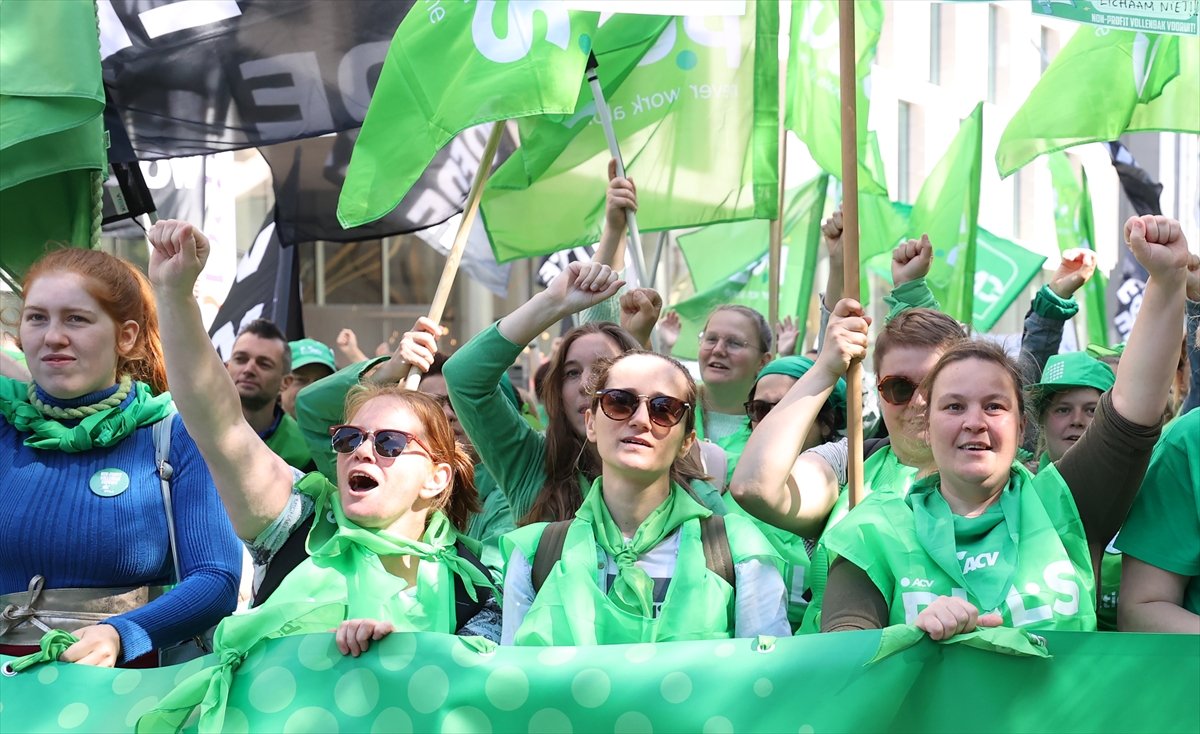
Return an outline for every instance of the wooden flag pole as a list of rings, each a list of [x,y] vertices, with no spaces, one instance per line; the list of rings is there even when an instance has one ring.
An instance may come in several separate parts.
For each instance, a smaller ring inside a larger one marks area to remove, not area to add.
[[[768,322],[773,331],[780,318],[779,309],[782,257],[782,230],[785,213],[786,146],[787,142],[785,119],[787,102],[786,65],[780,64],[778,74],[779,81],[778,118],[778,178],[777,217],[770,221],[768,265]],[[794,6],[792,11],[797,12]]]
[[[613,125],[611,112],[606,102],[597,73],[598,62],[594,53],[590,53],[586,68],[586,75],[611,155],[616,163],[616,175],[625,178],[626,172]],[[654,288],[654,273],[647,271],[635,211],[626,209],[628,234],[627,252],[639,286]]]
[[[454,242],[449,252],[427,317],[438,324],[442,319],[472,226],[479,207],[482,191],[490,175],[493,161],[505,128],[505,120],[499,120],[494,123],[471,185]],[[410,390],[417,390],[423,373],[410,366],[405,381],[405,387]]]
[[[839,0],[840,93],[841,105],[841,159],[843,190],[843,211],[844,297],[861,301],[860,282],[857,159],[857,141],[855,11],[853,0]],[[848,451],[847,482],[849,490],[849,504],[852,508],[863,499],[863,439],[862,368],[861,360],[851,363],[847,376],[847,405]]]

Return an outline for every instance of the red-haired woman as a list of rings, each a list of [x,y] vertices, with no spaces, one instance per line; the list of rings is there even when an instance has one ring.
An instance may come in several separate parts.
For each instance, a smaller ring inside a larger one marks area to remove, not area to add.
[[[128,263],[96,250],[60,249],[40,257],[25,277],[18,335],[33,382],[0,378],[0,504],[0,533],[6,549],[0,556],[0,653],[21,654],[33,650],[46,628],[70,630],[80,639],[61,656],[64,661],[110,667],[118,664],[146,667],[157,663],[152,653],[198,635],[234,610],[242,553],[220,505],[210,474],[182,421],[161,422],[173,413],[165,374],[155,305],[147,279]],[[167,472],[159,467],[155,449],[166,449],[167,444]]]

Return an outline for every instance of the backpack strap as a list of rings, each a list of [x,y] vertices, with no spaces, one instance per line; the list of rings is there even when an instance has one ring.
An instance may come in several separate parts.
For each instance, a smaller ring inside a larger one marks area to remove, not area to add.
[[[725,517],[714,514],[700,520],[701,538],[706,565],[708,569],[726,581],[736,592],[736,580],[733,559],[726,528]]]
[[[726,488],[727,456],[723,448],[716,444],[706,439],[698,442],[702,465],[706,474],[712,477],[719,492],[723,493]]]
[[[160,486],[165,510],[170,552],[174,571],[174,583],[179,583],[182,579],[178,557],[176,537],[170,489],[170,480],[173,474],[173,469],[169,463],[172,427],[177,413],[173,410],[152,426],[152,436],[155,448],[155,466],[160,478]]]
[[[455,632],[466,626],[483,608],[488,600],[492,598],[492,590],[487,587],[476,587],[477,600],[472,600],[461,577],[456,574],[452,574],[454,578],[455,608]],[[492,574],[477,556],[470,551],[460,539],[455,541],[455,550],[459,557],[464,559],[483,573],[485,577],[492,578]]]
[[[549,523],[545,528],[535,551],[531,572],[531,580],[535,596],[540,590],[554,565],[560,560],[565,543],[566,534],[571,522],[570,520],[563,520]]]

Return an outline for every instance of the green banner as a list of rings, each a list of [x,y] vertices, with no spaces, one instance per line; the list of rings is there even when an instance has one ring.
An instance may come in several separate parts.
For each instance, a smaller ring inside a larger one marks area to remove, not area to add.
[[[1193,36],[1200,32],[1198,20],[1198,8],[1200,4],[1193,0],[1087,0],[1080,2],[1073,0],[1031,0],[1033,13],[1086,24],[1126,30]]]
[[[598,17],[596,13],[572,13],[560,4],[501,3],[456,3],[428,2],[416,5],[400,24],[391,43],[347,171],[338,204],[338,221],[347,228],[372,222],[394,210],[442,146],[459,132],[479,123],[538,114],[573,112],[592,35],[596,33]]]
[[[673,307],[680,317],[682,331],[672,354],[682,359],[696,359],[698,355],[698,336],[709,314],[716,306],[727,303],[746,305],[767,316],[769,312],[769,223],[756,220],[710,226],[698,232],[680,237],[678,243],[689,267],[697,294]],[[824,173],[790,194],[786,203],[781,252],[781,271],[779,305],[779,317],[795,316],[803,323],[811,296],[820,238],[820,226],[829,176]]]
[[[977,228],[972,327],[978,332],[987,332],[1021,294],[1041,269],[1047,258],[1032,252],[1009,240],[998,236],[983,228]],[[868,269],[890,283],[891,279],[891,252],[875,256],[868,264]],[[901,203],[891,203],[895,216],[904,221],[909,217],[912,207]]]
[[[774,3],[749,4],[742,17],[693,17],[672,19],[657,41],[607,100],[627,172],[638,186],[638,225],[645,232],[775,216],[778,203],[778,5]],[[611,156],[600,122],[582,106],[560,125],[580,128],[549,166],[517,154],[498,169],[485,190],[481,205],[485,225],[499,262],[596,243],[603,225],[607,163]],[[610,78],[613,68],[601,65],[597,71],[602,80]],[[522,136],[522,146],[541,145]]]
[[[224,695],[228,701],[218,730],[226,732],[764,732],[900,731],[907,732],[1194,732],[1200,729],[1200,646],[1195,636],[1056,632],[1040,633],[1051,658],[991,652],[982,637],[969,644],[939,645],[903,626],[884,630],[814,635],[776,640],[730,640],[575,648],[489,647],[469,639],[430,633],[394,633],[357,659],[338,654],[331,634],[286,637],[257,645],[242,661],[234,660],[219,690],[210,689],[209,707]],[[169,691],[215,662],[211,656],[184,665],[150,670],[120,670],[56,663],[34,667],[0,680],[0,721],[5,732],[129,732]]]
[[[995,159],[1001,177],[1006,177],[1039,155],[1090,142],[1116,141],[1124,132],[1165,131],[1200,133],[1200,106],[1197,102],[1197,92],[1200,88],[1200,39],[1086,27],[1081,27],[1056,57],[1002,132]]]
[[[73,2],[0,2],[0,268],[17,281],[44,251],[47,241],[58,241],[81,247],[91,247],[100,227],[98,210],[101,174],[107,167],[103,113],[105,98],[102,84],[96,9],[94,2],[77,0]]]

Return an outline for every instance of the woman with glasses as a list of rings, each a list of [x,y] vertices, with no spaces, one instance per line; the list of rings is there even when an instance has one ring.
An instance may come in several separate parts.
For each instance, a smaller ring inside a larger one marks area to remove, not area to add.
[[[527,645],[591,645],[789,634],[779,558],[764,537],[745,519],[735,516],[718,517],[694,499],[687,486],[703,473],[688,455],[695,436],[697,389],[686,369],[673,359],[646,351],[603,359],[596,365],[584,417],[587,440],[600,457],[601,471],[571,521],[533,524],[502,537],[501,546],[506,558],[503,642]]]
[[[1139,487],[1157,436],[1173,375],[1183,314],[1186,268],[1192,259],[1178,222],[1160,216],[1132,217],[1125,225],[1126,241],[1149,275],[1141,311],[1111,390],[1103,395],[1090,428],[1063,457],[1034,476],[1015,459],[1024,428],[1024,393],[1018,368],[998,345],[964,340],[942,354],[922,384],[932,471],[914,483],[906,497],[893,492],[875,492],[821,540],[833,558],[824,597],[821,631],[866,629],[901,623],[914,624],[937,641],[984,626],[1006,625],[1034,629],[1095,630],[1096,572],[1104,549],[1123,521]]]
[[[150,271],[161,313],[169,380],[191,387],[174,395],[180,412],[194,433],[235,530],[260,562],[265,562],[307,524],[307,547],[311,555],[287,575],[262,610],[279,609],[275,615],[252,612],[227,619],[222,625],[249,628],[262,637],[280,634],[279,615],[292,604],[299,614],[284,625],[288,634],[321,631],[336,625],[339,651],[356,656],[391,631],[430,631],[498,637],[499,613],[490,595],[491,582],[476,556],[477,547],[460,536],[478,506],[471,460],[457,443],[440,405],[430,396],[389,386],[361,386],[348,395],[345,413],[348,424],[331,428],[332,447],[337,454],[336,485],[317,472],[301,476],[270,451],[243,418],[236,391],[205,333],[192,287],[209,254],[208,240],[188,223],[162,219],[148,232],[152,248]]]

